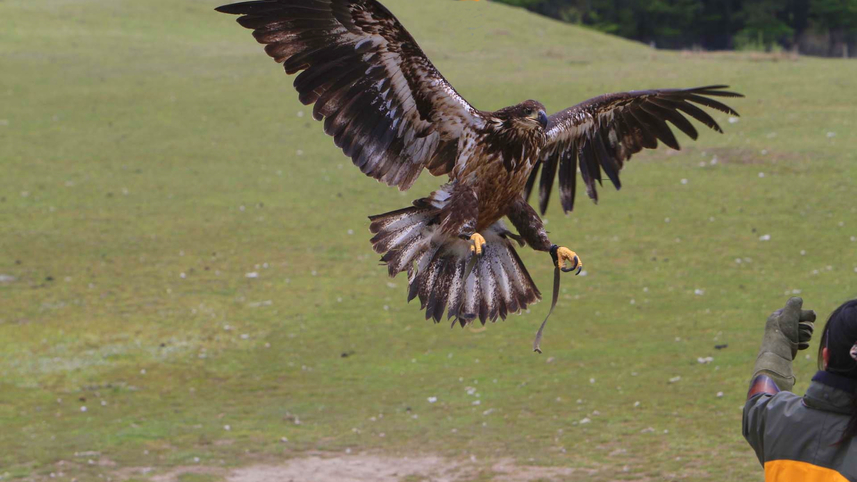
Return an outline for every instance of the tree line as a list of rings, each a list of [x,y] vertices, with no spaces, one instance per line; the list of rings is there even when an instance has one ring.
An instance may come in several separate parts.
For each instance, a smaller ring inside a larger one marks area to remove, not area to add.
[[[670,49],[741,50],[766,50],[787,49],[810,55],[849,57],[857,57],[857,0],[493,0],[521,7],[568,22],[585,25],[609,33]]]

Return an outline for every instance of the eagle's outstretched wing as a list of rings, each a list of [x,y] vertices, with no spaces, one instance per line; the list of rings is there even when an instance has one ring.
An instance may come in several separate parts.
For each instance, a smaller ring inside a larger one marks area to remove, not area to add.
[[[639,91],[602,95],[550,116],[547,131],[548,142],[541,155],[541,167],[539,197],[540,211],[545,213],[556,175],[559,170],[560,200],[565,213],[573,210],[578,166],[590,198],[597,202],[598,196],[595,183],[601,184],[603,171],[617,189],[621,188],[619,172],[630,157],[644,148],[656,149],[659,140],[671,148],[678,150],[679,144],[666,122],[669,122],[694,140],[698,137],[697,131],[683,113],[697,120],[714,130],[723,133],[714,118],[694,104],[708,107],[738,117],[737,111],[710,97],[744,97],[740,94],[722,90],[729,87],[717,85],[687,89],[670,89]],[[532,172],[526,188],[528,198],[539,174],[538,165]]]
[[[237,22],[250,29],[269,55],[284,66],[288,74],[300,73],[293,82],[301,102],[307,105],[314,104],[313,115],[316,120],[324,120],[324,130],[366,175],[403,190],[411,186],[425,167],[436,176],[452,171],[457,155],[458,139],[465,130],[479,127],[484,121],[479,112],[463,99],[436,69],[401,23],[384,7],[375,0],[263,0],[232,4],[216,8],[219,12],[243,15]]]

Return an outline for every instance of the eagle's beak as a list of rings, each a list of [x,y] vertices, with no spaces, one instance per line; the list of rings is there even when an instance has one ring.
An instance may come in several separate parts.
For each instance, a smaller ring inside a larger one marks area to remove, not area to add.
[[[549,122],[547,114],[542,110],[539,111],[538,120],[541,125],[542,125],[543,129],[547,129],[548,123]]]

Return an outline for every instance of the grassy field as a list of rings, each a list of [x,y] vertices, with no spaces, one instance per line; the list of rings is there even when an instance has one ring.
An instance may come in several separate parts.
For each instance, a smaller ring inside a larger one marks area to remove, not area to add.
[[[405,304],[406,279],[388,279],[369,246],[366,216],[406,206],[442,183],[426,174],[408,194],[383,187],[353,169],[296,99],[289,80],[232,19],[212,11],[219,4],[200,0],[7,0],[0,3],[0,389],[0,480],[154,480],[176,467],[230,467],[277,463],[311,454],[433,455],[473,468],[467,480],[494,481],[494,463],[508,459],[521,466],[576,468],[585,480],[761,480],[761,469],[740,435],[740,411],[765,317],[797,292],[823,317],[857,292],[857,98],[853,94],[857,62],[744,54],[687,54],[658,51],[488,2],[386,0],[449,80],[478,108],[494,109],[534,97],[555,111],[603,92],[725,83],[748,96],[731,104],[744,115],[737,123],[718,115],[727,134],[706,133],[679,154],[662,150],[635,158],[625,171],[623,192],[604,191],[598,207],[580,198],[576,212],[564,218],[555,199],[547,218],[553,239],[581,253],[589,276],[567,278],[539,357],[530,352],[531,339],[549,306],[483,329],[451,329],[425,322],[418,306]],[[552,267],[547,256],[527,250],[521,254],[543,292],[549,292]],[[815,368],[802,354],[795,364],[802,392]],[[219,480],[225,472],[199,471],[176,480]]]

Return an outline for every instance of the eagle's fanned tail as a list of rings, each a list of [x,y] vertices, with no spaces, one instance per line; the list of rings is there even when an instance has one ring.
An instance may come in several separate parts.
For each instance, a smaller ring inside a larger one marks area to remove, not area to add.
[[[418,200],[412,207],[370,217],[373,249],[384,256],[380,260],[386,264],[391,278],[402,272],[408,273],[408,301],[418,298],[427,318],[439,323],[444,315],[463,326],[477,319],[483,324],[520,312],[541,299],[540,293],[514,248],[513,237],[501,221],[481,233],[486,240],[482,255],[478,256],[472,252],[468,241],[443,233],[439,228],[438,209]]]

